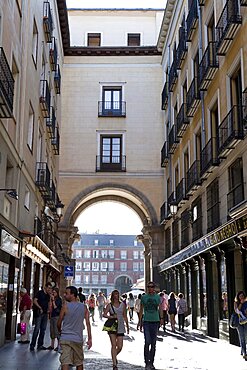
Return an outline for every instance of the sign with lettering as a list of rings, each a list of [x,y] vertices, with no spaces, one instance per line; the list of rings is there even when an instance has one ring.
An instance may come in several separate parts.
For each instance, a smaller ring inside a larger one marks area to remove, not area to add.
[[[74,266],[64,266],[64,277],[74,277]]]

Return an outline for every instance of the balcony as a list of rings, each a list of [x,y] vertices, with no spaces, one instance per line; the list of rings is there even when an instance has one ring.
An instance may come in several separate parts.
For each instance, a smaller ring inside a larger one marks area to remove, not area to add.
[[[188,200],[188,197],[186,193],[187,185],[187,183],[186,178],[182,178],[178,185],[177,184],[176,191],[176,200],[178,205],[184,201]]]
[[[126,172],[126,156],[122,156],[118,155],[120,156],[96,156],[96,172]]]
[[[192,81],[188,91],[186,99],[187,109],[187,116],[189,117],[193,117],[199,104],[201,99],[200,96],[200,92],[198,86],[198,79],[196,76]]]
[[[186,56],[186,54],[188,50],[186,42],[186,33],[185,28],[181,26],[179,30],[179,43],[176,52],[177,65],[177,69],[181,69],[182,64]]]
[[[177,136],[177,130],[175,125],[173,125],[168,135],[168,152],[169,154],[173,154],[175,151],[179,143],[179,140]]]
[[[177,68],[177,63],[176,58],[174,59],[169,72],[169,78],[168,76],[169,86],[169,92],[172,92],[176,83],[177,79],[178,79]]]
[[[186,20],[187,28],[187,41],[191,43],[192,39],[193,32],[196,28],[198,21],[198,13],[197,4],[197,0],[192,0],[191,6],[190,6],[188,15]]]
[[[243,122],[244,128],[246,131],[247,127],[247,87],[243,92],[243,97],[242,101],[243,109]]]
[[[50,108],[50,114],[48,118],[46,118],[46,125],[49,135],[49,136],[51,139],[54,135],[56,124],[56,120],[55,109],[52,105]]]
[[[244,202],[244,190],[243,183],[241,183],[237,185],[227,194],[227,199],[228,211],[229,211],[234,207],[241,203],[243,200]]]
[[[187,172],[187,185],[186,194],[188,195],[192,195],[193,192],[200,186],[202,182],[200,176],[200,162],[199,160],[195,160]]]
[[[55,37],[52,37],[52,40],[49,53],[50,62],[52,71],[56,71],[57,65],[58,54],[57,49]]]
[[[43,26],[45,34],[45,38],[47,43],[52,43],[53,23],[51,11],[50,5],[49,1],[45,1],[43,5]]]
[[[225,5],[220,17],[216,26],[216,31],[217,53],[219,55],[225,55],[227,52],[232,42],[239,27],[242,22],[242,17],[240,14],[240,12],[238,0],[228,0]]]
[[[169,160],[168,148],[167,141],[165,141],[161,151],[161,167],[166,167],[167,164]]]
[[[166,110],[168,105],[168,82],[165,82],[162,92],[161,99],[162,97],[162,101],[161,108],[162,110]]]
[[[60,68],[59,64],[57,64],[56,69],[54,76],[54,86],[56,93],[56,94],[60,94],[61,82],[61,77]]]
[[[209,42],[209,43],[203,55],[201,62],[199,66],[199,84],[200,90],[204,90],[206,91],[210,83],[213,79],[219,66],[219,62],[218,57],[216,51],[216,43],[214,42]]]
[[[200,175],[202,180],[205,180],[208,176],[212,172],[214,167],[219,165],[220,161],[218,155],[218,146],[217,139],[215,138],[211,138],[202,150],[201,153],[201,168]]]
[[[48,193],[43,196],[44,199],[47,206],[48,205],[50,208],[54,208],[56,203],[56,190],[54,182],[52,181],[50,185]]]
[[[240,5],[243,6],[247,6],[247,0],[240,0]]]
[[[4,48],[0,47],[0,118],[11,118],[13,115],[13,109],[14,89],[14,80],[13,76],[3,49]]]
[[[48,82],[47,80],[41,80],[40,83],[40,97],[39,102],[40,100],[40,106],[44,117],[47,118],[50,116],[50,107],[51,95]]]
[[[34,219],[34,235],[36,235],[40,237],[41,237],[40,235],[42,234],[43,228],[42,226],[42,222],[39,217],[36,216]]]
[[[50,190],[50,172],[49,170],[46,162],[37,162],[36,165],[36,179],[35,183],[37,187],[38,187],[41,194],[48,195]]]
[[[98,104],[98,117],[126,117],[126,102],[124,101],[99,101]]]
[[[219,158],[226,158],[230,151],[235,148],[238,142],[244,139],[244,135],[243,124],[244,124],[243,117],[243,107],[241,106],[234,105],[230,111],[220,124],[219,129]]]
[[[170,215],[169,208],[167,202],[164,202],[160,209],[160,224],[163,224],[164,223],[171,218],[171,213]]]
[[[188,117],[187,114],[187,107],[185,103],[183,103],[178,113],[176,118],[177,136],[179,138],[181,138],[186,130],[190,122]]]
[[[56,128],[55,126],[54,134],[51,140],[52,149],[54,154],[55,155],[59,155],[60,143],[60,137],[58,125]]]

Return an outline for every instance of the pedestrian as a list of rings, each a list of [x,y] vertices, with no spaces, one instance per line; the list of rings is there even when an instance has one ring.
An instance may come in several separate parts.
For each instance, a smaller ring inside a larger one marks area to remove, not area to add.
[[[24,287],[20,289],[20,302],[19,306],[20,316],[20,322],[26,324],[26,330],[24,334],[21,334],[20,340],[17,342],[21,344],[26,344],[30,343],[29,336],[30,329],[29,324],[31,316],[31,313],[32,301],[25,288]]]
[[[58,320],[62,306],[62,299],[59,294],[59,290],[58,288],[54,288],[51,295],[50,306],[50,333],[51,343],[49,347],[46,349],[51,350],[53,350],[58,351],[59,347],[59,334],[58,330],[57,325]],[[55,339],[57,339],[57,345],[55,348]]]
[[[91,294],[88,299],[87,303],[89,308],[90,317],[92,317],[92,321],[95,322],[94,317],[95,311],[96,301],[94,293],[91,293]]]
[[[167,309],[164,317],[164,321],[167,325],[168,323],[168,299],[169,297],[166,290],[161,291],[164,293],[164,297],[167,303]]]
[[[227,319],[228,317],[228,300],[227,293],[225,292],[223,292],[222,297],[222,307],[223,315],[223,319]]]
[[[79,287],[78,290],[78,297],[80,302],[85,303],[86,302],[86,298],[85,294],[82,293],[82,287]]]
[[[129,297],[127,301],[127,306],[128,308],[130,321],[133,321],[133,316],[134,310],[135,300],[133,295],[130,291],[129,296]]]
[[[176,303],[176,299],[174,291],[169,294],[168,303],[168,313],[170,317],[170,321],[172,330],[172,332],[175,332],[175,317],[177,313]]]
[[[117,332],[108,332],[109,337],[111,342],[111,353],[113,365],[113,370],[118,370],[117,363],[117,356],[121,351],[123,347],[123,339],[125,331],[125,325],[127,330],[127,334],[129,334],[129,327],[125,303],[120,300],[120,295],[118,290],[113,290],[110,297],[110,303],[108,303],[104,310],[103,317],[108,318],[117,318],[118,323],[118,327]]]
[[[236,295],[234,302],[234,308],[235,312],[239,315],[239,324],[237,327],[237,331],[238,333],[241,350],[241,354],[246,361],[247,361],[246,347],[247,331],[247,299],[246,295],[244,291],[239,291]]]
[[[61,370],[69,370],[70,365],[75,366],[77,370],[83,370],[83,363],[84,359],[83,348],[83,337],[84,319],[85,319],[87,330],[87,345],[89,350],[92,345],[92,340],[91,327],[89,317],[89,312],[87,306],[77,300],[78,293],[77,288],[73,286],[67,287],[64,297],[66,301],[62,307],[59,317],[57,325],[60,336],[61,355],[60,358],[61,366]]]
[[[140,312],[141,300],[142,294],[139,294],[135,301],[135,306],[134,308],[138,316],[137,330],[143,331],[142,330],[142,323],[143,319],[144,318],[140,317]]]
[[[187,307],[187,303],[184,297],[183,293],[179,293],[178,296],[177,306],[178,318],[179,331],[185,332],[184,331],[185,316],[186,314],[188,309]]]
[[[147,284],[147,293],[141,296],[141,301],[140,316],[141,318],[144,311],[143,321],[144,337],[144,353],[145,369],[155,370],[154,363],[155,354],[156,348],[156,343],[159,326],[163,324],[163,311],[160,303],[160,299],[159,295],[155,291],[155,283],[151,281]],[[138,325],[141,325],[140,321]]]
[[[163,313],[163,323],[164,321],[163,327],[164,333],[166,330],[167,317],[168,305],[168,300],[167,300],[165,295],[163,291],[159,293],[160,297],[161,302],[160,300],[160,302]]]
[[[43,288],[44,289],[39,290],[35,297],[33,301],[33,307],[35,310],[35,314],[36,318],[35,321],[35,325],[30,346],[30,351],[34,351],[34,349],[36,345],[37,338],[38,338],[38,342],[37,349],[40,350],[46,350],[46,347],[44,347],[44,338],[47,325],[48,315],[48,311],[50,299],[50,295],[52,290],[52,284],[48,281]]]
[[[99,292],[97,297],[96,301],[98,308],[100,321],[101,319],[102,321],[104,308],[106,304],[106,299],[103,293],[101,292]]]

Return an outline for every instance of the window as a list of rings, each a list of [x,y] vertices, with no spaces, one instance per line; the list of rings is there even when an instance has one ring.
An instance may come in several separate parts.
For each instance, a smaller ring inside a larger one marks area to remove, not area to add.
[[[84,258],[90,258],[91,256],[91,251],[89,250],[84,250]]]
[[[25,190],[24,205],[24,206],[28,211],[30,208],[30,191],[28,187],[26,185]]]
[[[90,271],[90,262],[85,262],[84,261],[83,266],[84,271]]]
[[[93,250],[93,258],[94,258],[98,259],[99,257],[99,251],[97,250]]]
[[[127,263],[125,262],[121,262],[120,265],[120,270],[123,271],[127,271]]]
[[[108,271],[112,271],[110,272],[114,271],[114,262],[108,262]]]
[[[181,247],[183,248],[189,244],[190,240],[190,224],[191,220],[190,217],[190,213],[188,209],[181,213]]]
[[[139,251],[133,251],[133,259],[138,259],[139,255]]]
[[[107,258],[107,250],[101,250],[101,258]]]
[[[97,246],[98,246],[99,242],[98,240],[94,240],[94,245]]]
[[[201,237],[202,235],[202,206],[201,197],[198,197],[192,204],[192,237],[193,241]]]
[[[107,284],[107,275],[103,275],[101,274],[100,278],[101,284]]]
[[[144,259],[144,252],[140,251],[140,259]]]
[[[229,169],[229,192],[227,196],[228,207],[228,211],[229,210],[244,200],[244,192],[243,171],[243,165],[242,158],[238,158],[232,165]]]
[[[101,262],[101,265],[100,270],[103,271],[107,271],[107,262]]]
[[[98,276],[99,275],[92,275],[92,282],[93,284],[97,284],[99,279]]]
[[[140,46],[141,39],[140,34],[136,33],[129,33],[128,36],[128,46]]]
[[[168,258],[171,256],[171,236],[170,227],[165,230],[165,257]]]
[[[121,251],[121,257],[119,258],[123,259],[127,259],[127,251]]]
[[[115,251],[113,250],[109,250],[109,257],[110,259],[114,259]]]
[[[100,161],[98,170],[105,171],[123,171],[125,170],[125,166],[124,159],[122,156],[122,136],[103,136],[102,134],[100,142]]]
[[[35,64],[35,67],[37,63],[38,47],[38,31],[37,26],[35,21],[34,19],[33,25],[33,29],[32,46],[32,57]]]
[[[101,34],[99,33],[88,33],[87,41],[87,45],[91,47],[96,47],[101,46]]]
[[[142,262],[140,262],[140,271],[143,272],[144,270],[144,263]]]
[[[123,113],[122,98],[122,87],[103,87],[102,94],[103,94],[102,99],[102,112],[99,112],[99,115],[108,116],[120,116],[126,112],[124,111]]]
[[[114,240],[111,239],[110,242],[110,246],[113,246],[114,244]]]
[[[175,253],[179,251],[179,219],[177,218],[173,220],[172,227],[172,236],[173,242],[173,246],[172,250],[174,254]]]
[[[82,263],[80,262],[76,262],[76,271],[81,271],[82,265]]]
[[[134,240],[134,246],[136,247],[138,245],[138,241],[136,240]]]
[[[213,230],[219,226],[220,224],[220,218],[219,197],[219,188],[218,179],[215,179],[207,188],[207,232],[209,232]]]
[[[90,282],[90,276],[89,275],[85,275],[84,273],[83,280],[84,284],[89,284]]]
[[[139,263],[137,262],[133,262],[133,271],[139,271]]]
[[[32,152],[33,148],[33,141],[34,123],[34,111],[30,103],[29,109],[29,113],[28,128],[27,144],[31,152]]]
[[[81,258],[82,256],[82,251],[80,250],[76,250],[75,252],[76,258]]]
[[[13,56],[12,67],[12,73],[14,80],[14,93],[13,110],[13,115],[16,119],[17,121],[17,116],[19,100],[19,85],[20,77],[18,68],[14,58]]]
[[[99,263],[97,262],[93,262],[92,265],[92,271],[99,271]]]
[[[76,284],[80,284],[81,282],[81,275],[75,275],[75,282]]]

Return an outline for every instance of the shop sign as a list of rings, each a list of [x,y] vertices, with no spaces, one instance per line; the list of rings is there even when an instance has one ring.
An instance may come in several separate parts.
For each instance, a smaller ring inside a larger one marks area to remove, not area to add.
[[[1,243],[0,248],[6,252],[14,256],[15,257],[19,258],[19,241],[5,230],[3,228],[1,231]]]
[[[74,277],[74,266],[70,266],[71,265],[67,266],[64,266],[64,277]]]

